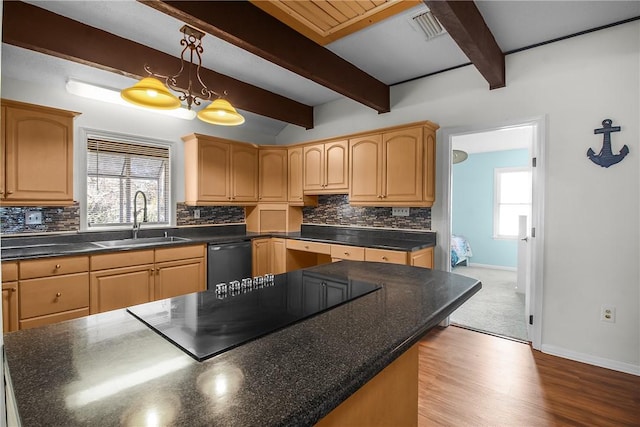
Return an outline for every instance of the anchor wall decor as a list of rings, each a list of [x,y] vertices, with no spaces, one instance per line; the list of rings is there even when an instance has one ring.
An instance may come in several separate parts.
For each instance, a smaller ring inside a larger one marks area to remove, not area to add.
[[[614,132],[618,132],[622,129],[618,126],[612,127],[612,119],[606,119],[602,121],[603,128],[598,129],[594,129],[594,134],[603,134],[603,145],[600,153],[596,155],[594,151],[590,148],[588,149],[587,154],[588,158],[596,164],[602,167],[608,167],[614,164],[621,162],[629,152],[627,145],[624,145],[618,154],[612,154],[610,135]]]

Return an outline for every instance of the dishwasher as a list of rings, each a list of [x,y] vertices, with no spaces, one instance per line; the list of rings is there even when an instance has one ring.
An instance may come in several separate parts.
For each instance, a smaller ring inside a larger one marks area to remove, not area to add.
[[[245,241],[236,243],[220,244],[209,244],[207,258],[207,289],[215,289],[215,285],[222,282],[226,283],[236,280],[241,281],[243,278],[252,277],[252,247],[250,241]]]

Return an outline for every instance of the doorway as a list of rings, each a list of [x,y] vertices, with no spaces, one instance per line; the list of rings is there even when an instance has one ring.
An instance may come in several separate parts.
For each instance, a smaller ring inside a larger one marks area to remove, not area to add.
[[[541,242],[530,236],[535,227],[540,228],[542,217],[541,203],[542,191],[540,161],[532,168],[533,159],[541,158],[543,119],[490,128],[452,131],[444,130],[448,151],[448,186],[445,190],[449,207],[446,229],[450,231],[450,242],[442,241],[448,261],[446,267],[452,272],[476,278],[483,282],[483,289],[449,317],[452,323],[498,335],[532,342],[535,348],[539,341],[539,325],[529,323],[540,310],[541,294],[537,287],[541,271]],[[521,214],[526,218],[523,224]]]

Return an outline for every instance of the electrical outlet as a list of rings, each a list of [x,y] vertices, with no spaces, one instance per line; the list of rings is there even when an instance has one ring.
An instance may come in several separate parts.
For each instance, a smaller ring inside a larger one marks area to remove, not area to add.
[[[199,219],[200,217],[200,209],[194,209],[194,219]]]
[[[27,210],[25,213],[25,224],[28,225],[38,225],[42,224],[42,213],[41,211],[31,210]]]
[[[616,313],[616,308],[613,306],[602,306],[601,309],[601,314],[600,319],[601,321],[615,323]]]
[[[410,208],[397,207],[393,207],[392,210],[392,216],[409,216],[410,212]]]

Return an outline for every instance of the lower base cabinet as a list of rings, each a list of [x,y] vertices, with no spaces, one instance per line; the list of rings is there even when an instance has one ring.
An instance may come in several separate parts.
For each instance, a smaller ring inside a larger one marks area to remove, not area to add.
[[[91,257],[91,314],[117,309],[152,301],[205,290],[206,286],[205,245],[188,246],[97,255]]]
[[[17,262],[7,262],[2,264],[2,306],[3,328],[3,332],[10,332],[18,330],[19,325],[18,306],[18,269]]]
[[[279,238],[262,238],[252,240],[252,276],[262,276],[266,274],[279,274],[287,272],[286,257],[286,240]]]

